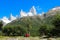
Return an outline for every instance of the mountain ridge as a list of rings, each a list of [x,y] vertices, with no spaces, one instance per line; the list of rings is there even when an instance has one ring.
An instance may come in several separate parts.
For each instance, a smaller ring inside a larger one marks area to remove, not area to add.
[[[38,16],[43,19],[45,16],[49,16],[57,14],[55,13],[59,11],[60,11],[60,7],[57,7],[53,8],[46,13],[42,12],[40,16],[40,14],[37,14],[35,7],[33,6],[28,13],[27,13],[22,10],[20,11],[20,15],[19,19],[25,17],[29,17]],[[9,23],[19,18],[17,17],[19,16],[15,17],[11,14],[9,19],[6,17],[4,17],[0,20],[2,21],[4,26]]]

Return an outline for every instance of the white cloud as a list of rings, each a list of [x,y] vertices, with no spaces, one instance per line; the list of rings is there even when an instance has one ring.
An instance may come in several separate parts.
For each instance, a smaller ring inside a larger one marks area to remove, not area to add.
[[[41,11],[43,9],[39,7],[41,6],[36,6],[36,9],[37,11]]]

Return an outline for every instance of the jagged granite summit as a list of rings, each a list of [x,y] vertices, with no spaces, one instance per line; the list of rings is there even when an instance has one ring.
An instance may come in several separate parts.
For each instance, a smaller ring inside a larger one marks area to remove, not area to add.
[[[3,22],[3,26],[4,26],[9,23],[12,22],[12,21],[17,19],[17,18],[21,19],[19,18],[30,16],[36,16],[37,15],[41,17],[39,18],[43,18],[43,16],[48,16],[55,15],[57,11],[60,11],[60,7],[57,7],[53,8],[46,13],[46,15],[43,11],[41,14],[38,14],[34,6],[30,9],[30,11],[29,12],[25,12],[22,10],[20,11],[20,15],[15,17],[14,17],[11,13],[10,18],[4,17],[0,20]]]
[[[18,16],[19,18],[28,16],[32,16],[37,15],[37,13],[35,7],[33,6],[30,10],[29,12],[25,12],[22,10],[20,11],[20,15]],[[10,18],[4,17],[0,20],[3,22],[3,26],[4,26],[9,23],[12,22],[12,21],[17,19],[17,17],[14,17],[11,13]]]

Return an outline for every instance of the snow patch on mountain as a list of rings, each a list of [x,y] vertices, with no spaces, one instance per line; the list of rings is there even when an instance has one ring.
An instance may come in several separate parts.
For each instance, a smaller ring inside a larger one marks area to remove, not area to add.
[[[28,16],[32,16],[37,15],[37,14],[36,10],[34,6],[33,5],[29,12],[24,12],[22,9],[20,12],[19,18]],[[10,18],[4,17],[0,20],[2,21],[4,26],[9,23],[13,21],[14,20],[16,20],[18,16],[14,17],[12,14],[11,12]],[[40,16],[43,14],[38,14]]]

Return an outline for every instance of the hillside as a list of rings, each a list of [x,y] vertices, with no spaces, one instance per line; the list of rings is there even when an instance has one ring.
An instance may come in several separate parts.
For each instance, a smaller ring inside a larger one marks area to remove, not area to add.
[[[31,16],[33,17],[28,16],[27,17],[23,17],[15,20],[8,24],[6,25],[24,25],[31,24],[35,24],[36,22],[36,24],[40,22],[41,20],[42,19],[38,16]]]
[[[51,24],[49,20],[51,20],[52,17],[49,17],[49,18],[45,16],[42,16],[42,17],[38,15],[35,15],[35,16],[27,16],[27,17],[22,17],[22,18],[19,18],[6,25],[5,28],[9,28],[7,30],[10,29],[10,27],[12,27],[11,31],[13,31],[13,28],[14,28],[14,30],[16,30],[17,33],[17,29],[21,30],[18,27],[22,28],[23,31],[25,32],[21,34],[24,35],[24,33],[29,33],[30,32],[31,36],[39,36],[40,35],[39,30],[44,25],[48,24],[49,25]],[[49,27],[50,29],[51,27]],[[15,27],[17,27],[15,28]],[[48,18],[48,19],[47,19]],[[48,28],[48,27],[47,28]],[[16,28],[17,28],[17,29]]]
[[[31,35],[32,36],[40,36],[44,35],[49,36],[60,36],[59,32],[60,34],[60,11],[57,11],[53,12],[55,11],[51,12],[51,10],[45,14],[40,15],[42,16],[39,15],[29,16],[18,18],[15,20],[9,23],[5,26],[3,27],[2,32],[5,34],[3,35],[12,36],[22,36],[26,34],[26,33]],[[54,15],[53,16],[53,14],[54,14]]]
[[[23,17],[19,19],[13,21],[5,26],[6,28],[9,27],[14,27],[12,28],[17,27],[24,28],[22,29],[26,32],[30,31],[31,35],[34,35],[35,36],[37,32],[39,36],[38,29],[39,29],[42,22],[42,18],[41,20],[40,16],[30,16],[32,17],[28,16],[27,17]],[[19,28],[19,30],[20,30],[20,29]],[[24,33],[23,32],[23,34],[24,34]]]

